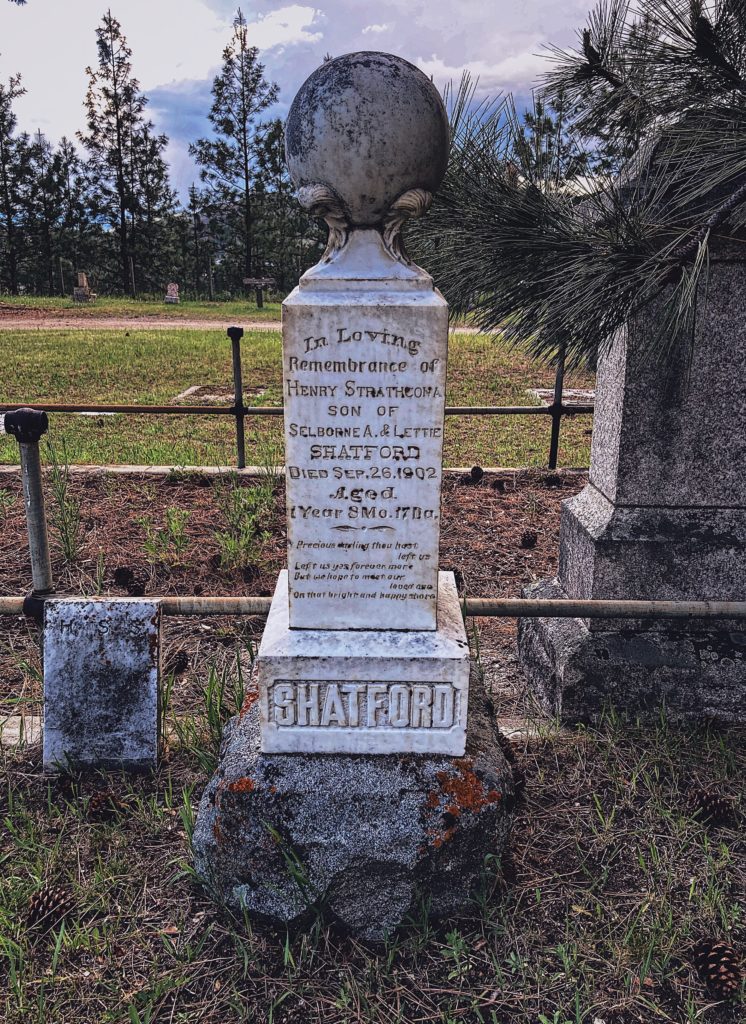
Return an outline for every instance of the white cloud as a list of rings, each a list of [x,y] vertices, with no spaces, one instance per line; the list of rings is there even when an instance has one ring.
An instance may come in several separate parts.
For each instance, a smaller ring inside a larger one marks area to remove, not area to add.
[[[413,62],[440,87],[449,82],[458,83],[464,71],[469,71],[473,79],[478,80],[477,95],[491,94],[509,91],[516,88],[525,88],[536,82],[547,69],[547,61],[538,54],[538,44],[534,49],[508,56],[494,63],[483,60],[473,60],[460,65],[448,65],[443,59],[434,55],[429,59],[419,58]]]
[[[311,7],[294,4],[258,17],[256,21],[249,22],[249,39],[251,44],[262,50],[299,43],[315,43],[322,39],[322,33],[308,31],[321,12]]]
[[[368,25],[362,29],[362,34],[368,34],[373,33],[378,34],[389,30],[390,26],[384,23],[382,24],[374,24]]]
[[[43,130],[54,141],[64,134],[71,136],[84,126],[83,102],[87,83],[85,67],[97,63],[95,33],[107,4],[101,0],[34,0],[23,8],[0,0],[0,81],[20,70],[27,93],[16,105],[20,124],[27,131]],[[129,0],[111,5],[133,52],[133,69],[144,91],[169,83],[213,78],[230,33],[234,14],[218,14],[202,0]],[[310,29],[319,13],[313,6],[286,4],[249,22],[251,43],[264,51],[317,42],[321,34]],[[271,64],[269,52],[262,59]]]

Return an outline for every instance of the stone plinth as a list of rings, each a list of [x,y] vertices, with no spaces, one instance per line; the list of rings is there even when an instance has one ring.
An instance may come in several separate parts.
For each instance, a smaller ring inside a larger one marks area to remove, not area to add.
[[[262,750],[266,753],[286,752],[387,754],[392,752],[445,753],[457,756],[464,754],[469,674],[469,650],[453,574],[441,572],[437,630],[400,632],[392,630],[291,630],[288,623],[288,571],[281,574],[257,658],[257,674],[262,710]]]
[[[160,650],[160,609],[157,601],[119,598],[113,600],[57,599],[45,601],[44,650],[44,705],[43,758],[45,769],[53,771],[70,766],[135,769],[155,769],[158,755],[158,697]]]
[[[481,879],[487,854],[499,856],[508,836],[513,797],[512,773],[501,751],[493,712],[475,669],[471,686],[468,742],[464,758],[398,754],[379,757],[363,755],[261,754],[259,702],[247,700],[244,712],[226,728],[219,769],[202,796],[193,842],[197,870],[213,892],[235,911],[284,923],[301,918],[312,908],[320,908],[361,937],[379,941],[417,910],[423,897],[429,901],[429,913],[437,918],[464,910]]]
[[[686,344],[661,364],[640,356],[663,314],[654,306],[619,335],[599,364],[589,485],[562,505],[558,578],[530,587],[526,596],[590,599],[743,600],[746,577],[746,376],[746,328],[742,314],[746,297],[746,264],[720,256],[713,259],[707,291],[703,287],[690,351]],[[527,619],[519,623],[519,647],[523,664],[547,707],[567,720],[595,717],[609,700],[635,714],[665,706],[672,717],[740,720],[746,716],[746,626],[737,622],[717,622]]]

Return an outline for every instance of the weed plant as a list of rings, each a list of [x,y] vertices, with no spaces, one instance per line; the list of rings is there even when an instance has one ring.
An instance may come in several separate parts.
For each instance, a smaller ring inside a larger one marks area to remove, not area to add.
[[[214,538],[219,548],[221,569],[242,569],[255,564],[260,556],[262,545],[268,536],[267,523],[273,507],[275,492],[279,479],[279,472],[269,467],[263,470],[257,481],[243,486],[236,473],[232,473],[217,482],[216,496],[219,507],[226,523],[226,529],[214,531]]]
[[[59,542],[65,561],[69,564],[76,562],[80,553],[81,532],[80,501],[70,495],[70,468],[66,440],[62,439],[58,450],[57,445],[47,437],[46,449],[49,466],[48,477],[49,489],[53,498],[50,513],[50,520],[52,528]]]
[[[146,536],[144,547],[148,560],[155,564],[179,565],[189,545],[189,538],[185,530],[190,517],[190,511],[171,506],[165,510],[163,526],[157,528],[149,517],[140,517],[137,522],[144,528]]]

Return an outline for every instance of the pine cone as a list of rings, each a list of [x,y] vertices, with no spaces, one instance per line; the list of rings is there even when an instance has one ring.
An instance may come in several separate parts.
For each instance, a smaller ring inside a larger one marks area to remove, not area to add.
[[[74,901],[68,890],[50,882],[44,882],[41,887],[30,898],[27,911],[27,925],[30,929],[41,925],[46,929],[52,928],[61,922],[72,910],[74,906]]]
[[[117,795],[112,789],[105,789],[96,792],[90,797],[87,808],[87,815],[90,820],[97,820],[101,821],[115,818],[117,814],[127,809],[126,805]]]
[[[476,465],[471,468],[470,472],[470,476],[473,483],[480,483],[484,476],[484,471],[481,466]]]
[[[520,545],[521,547],[527,549],[533,548],[536,546],[538,539],[538,535],[536,531],[532,530],[526,530],[521,534]]]
[[[742,978],[742,973],[738,956],[732,947],[721,941],[704,940],[696,945],[692,951],[695,966],[700,977],[714,995],[723,1000],[733,997],[739,990]]]
[[[189,657],[187,653],[184,649],[180,649],[166,660],[164,671],[166,675],[173,675],[175,676],[183,674],[189,666]]]
[[[714,826],[726,826],[734,823],[736,815],[735,802],[712,788],[706,789],[696,786],[689,791],[688,802],[691,816],[703,823]]]

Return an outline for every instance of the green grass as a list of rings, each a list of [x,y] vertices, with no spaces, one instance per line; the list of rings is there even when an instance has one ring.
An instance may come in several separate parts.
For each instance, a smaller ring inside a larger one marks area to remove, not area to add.
[[[164,404],[192,385],[231,386],[231,345],[222,331],[186,329],[99,331],[91,330],[19,330],[0,332],[0,364],[3,368],[0,402],[45,402],[106,404]],[[119,416],[94,418],[53,414],[51,429],[56,440],[65,441],[70,462],[98,464],[235,464],[235,426],[230,417],[184,416]],[[455,405],[539,405],[527,388],[553,386],[554,371],[507,350],[498,337],[451,333],[447,403]],[[445,465],[546,466],[550,428],[550,417],[448,417],[445,450]],[[280,405],[282,401],[281,372],[281,337],[279,331],[248,332],[242,343],[244,382],[247,404]],[[590,446],[590,416],[579,416],[562,422],[560,466],[576,467],[588,465]],[[278,438],[282,420],[257,417],[248,421],[247,462],[255,461],[258,437]],[[0,438],[0,462],[15,463],[19,453],[10,439]],[[566,386],[588,386],[589,379],[567,380]],[[262,397],[252,397],[251,389],[266,388]]]
[[[645,729],[611,716],[597,729],[560,733],[546,725],[540,738],[517,750],[518,763],[526,779],[526,801],[514,823],[511,855],[500,864],[487,864],[483,888],[458,919],[432,924],[420,914],[382,945],[365,944],[344,935],[319,916],[310,927],[284,929],[232,918],[212,904],[194,876],[189,846],[200,793],[215,764],[222,723],[240,702],[241,679],[226,673],[210,676],[191,720],[170,723],[168,755],[153,776],[91,775],[85,778],[44,779],[36,749],[5,756],[0,811],[6,825],[0,834],[0,1019],[10,1024],[266,1024],[570,1024],[659,1022],[733,1024],[743,1020],[743,993],[730,1004],[718,1003],[693,970],[692,943],[707,936],[739,946],[744,940],[744,838],[740,827],[706,828],[687,812],[686,791],[692,780],[729,795],[737,793],[746,768],[742,734],[711,729],[679,730],[661,723]],[[27,923],[28,902],[46,880],[67,891],[73,907],[62,923],[31,927]],[[92,814],[92,796],[108,791],[105,813]]]
[[[241,319],[280,320],[281,303],[265,301],[263,308],[258,310],[253,298],[225,301],[190,300],[182,299],[178,305],[165,305],[162,296],[136,299],[100,296],[91,304],[73,302],[72,298],[62,297],[13,296],[0,294],[0,307],[6,306],[30,309],[41,314],[62,311],[91,319],[126,316],[183,319],[230,320],[235,318],[239,324]]]

